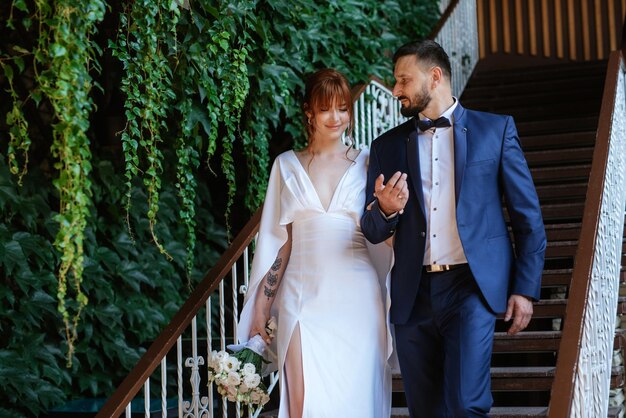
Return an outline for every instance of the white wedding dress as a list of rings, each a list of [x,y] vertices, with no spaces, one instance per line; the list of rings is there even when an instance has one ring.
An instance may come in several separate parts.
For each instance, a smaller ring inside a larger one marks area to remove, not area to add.
[[[363,149],[339,181],[328,208],[324,208],[308,175],[293,151],[286,152],[277,157],[271,172],[252,269],[249,289],[243,309],[238,331],[241,340],[247,339],[254,310],[255,295],[263,278],[276,258],[278,250],[287,239],[286,225],[292,223],[292,248],[290,258],[272,308],[279,322],[275,340],[281,392],[279,418],[289,418],[287,390],[282,376],[286,352],[295,329],[300,329],[304,383],[304,418],[385,418],[390,416],[391,378],[388,360],[392,348],[387,319],[388,299],[384,280],[390,258],[385,255],[383,265],[376,269],[372,263],[366,240],[360,229],[360,218],[364,207],[368,151]],[[390,254],[390,250],[378,247],[383,253]]]

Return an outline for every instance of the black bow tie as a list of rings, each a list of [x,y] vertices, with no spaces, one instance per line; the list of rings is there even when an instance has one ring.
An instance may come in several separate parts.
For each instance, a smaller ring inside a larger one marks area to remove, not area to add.
[[[451,125],[450,120],[442,116],[435,120],[425,119],[421,120],[420,118],[417,122],[418,128],[422,131],[426,131],[432,128],[439,128],[450,127]]]

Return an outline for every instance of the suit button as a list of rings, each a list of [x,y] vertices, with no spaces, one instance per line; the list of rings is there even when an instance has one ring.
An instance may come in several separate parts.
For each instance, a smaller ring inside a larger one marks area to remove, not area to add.
[[[421,237],[425,237],[426,235],[426,233],[424,232],[422,232],[420,233]]]

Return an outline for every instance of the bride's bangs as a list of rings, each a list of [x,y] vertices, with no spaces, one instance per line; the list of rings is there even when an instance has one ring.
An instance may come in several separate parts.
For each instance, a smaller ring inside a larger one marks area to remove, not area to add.
[[[313,93],[313,101],[312,106],[315,112],[323,108],[327,109],[329,108],[335,103],[338,107],[345,106],[350,108],[351,100],[351,95],[347,85],[343,84],[340,79],[327,79],[319,85],[317,94]]]

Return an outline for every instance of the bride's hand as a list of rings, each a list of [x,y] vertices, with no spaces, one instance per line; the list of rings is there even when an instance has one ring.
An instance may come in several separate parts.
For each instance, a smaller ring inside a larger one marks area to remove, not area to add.
[[[269,315],[257,313],[255,316],[251,325],[249,339],[258,334],[259,334],[267,344],[271,344],[272,337],[267,333],[266,329],[266,325],[269,319]]]

